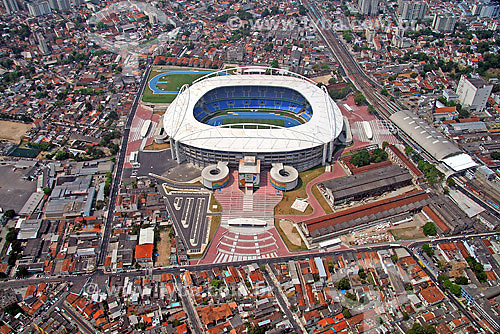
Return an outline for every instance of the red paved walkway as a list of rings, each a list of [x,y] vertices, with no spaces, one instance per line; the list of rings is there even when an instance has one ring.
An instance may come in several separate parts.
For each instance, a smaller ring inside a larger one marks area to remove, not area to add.
[[[153,143],[154,139],[154,135],[159,122],[161,116],[153,113],[152,109],[139,105],[134,116],[132,122],[128,139],[126,154],[125,159],[124,168],[132,168],[132,165],[130,163],[130,154],[134,151],[140,150],[140,149]],[[146,138],[142,138],[140,134],[143,125],[146,120],[151,120],[151,126]]]

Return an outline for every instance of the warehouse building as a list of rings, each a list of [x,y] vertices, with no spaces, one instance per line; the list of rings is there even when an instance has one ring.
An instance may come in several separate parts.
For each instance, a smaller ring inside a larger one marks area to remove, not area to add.
[[[338,204],[352,200],[356,200],[370,196],[378,195],[398,188],[412,184],[412,175],[406,170],[396,165],[391,165],[386,167],[368,171],[363,173],[335,179],[323,182],[323,185],[330,190],[334,198],[334,204]]]
[[[419,211],[429,203],[429,196],[426,192],[416,190],[404,194],[358,206],[335,212],[335,213],[312,219],[302,222],[300,226],[313,243],[324,241],[355,230],[363,228],[383,222],[403,220]]]
[[[458,146],[445,137],[442,133],[415,114],[407,110],[402,110],[391,115],[389,119],[413,141],[420,147],[437,160],[444,163],[455,172],[459,172],[477,165],[469,155],[463,153]]]

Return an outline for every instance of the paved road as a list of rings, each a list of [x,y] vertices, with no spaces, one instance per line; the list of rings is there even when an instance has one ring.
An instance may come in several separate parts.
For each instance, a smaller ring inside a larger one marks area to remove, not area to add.
[[[189,292],[183,285],[181,279],[176,274],[174,277],[178,293],[181,297],[184,309],[186,312],[190,321],[192,329],[194,330],[195,334],[202,334],[201,328],[202,328],[197,314],[193,307],[190,297],[188,296]]]
[[[64,301],[63,299],[59,306],[61,310],[64,310],[63,315],[69,317],[72,321],[76,323],[81,330],[88,334],[94,334],[95,330],[87,324],[87,322],[83,319],[82,318],[80,314],[74,311],[72,307],[66,305]]]
[[[476,328],[480,329],[484,328],[477,321],[469,312],[458,300],[452,293],[444,287],[444,285],[440,283],[435,275],[431,272],[427,266],[424,266],[423,269],[426,273],[433,281],[436,286],[439,286],[440,289],[445,292],[446,295],[453,304],[468,318],[471,323],[473,323]],[[404,247],[411,255],[417,262],[421,259],[414,254],[417,252],[410,248]]]
[[[152,275],[160,275],[164,273],[180,274],[186,270],[195,271],[203,271],[224,266],[241,266],[256,263],[260,265],[279,263],[291,260],[297,261],[306,260],[316,257],[324,257],[346,253],[376,251],[386,249],[392,249],[401,247],[407,249],[416,247],[426,243],[442,243],[479,237],[500,236],[500,232],[489,232],[470,235],[462,235],[439,238],[418,239],[411,242],[395,242],[357,246],[346,249],[341,249],[312,253],[294,254],[280,257],[254,260],[236,261],[216,264],[214,263],[168,267],[152,268]],[[90,277],[98,276],[115,277],[123,277],[127,276],[134,277],[149,275],[146,269],[128,270],[118,273],[105,273],[101,268],[92,273],[86,274],[70,275],[60,278],[36,278],[21,280],[6,280],[0,283],[0,288],[17,288],[33,284],[38,284],[44,282],[56,282],[69,281],[74,283]]]
[[[178,183],[170,180],[162,176],[151,173],[149,173],[149,177],[154,180],[159,184],[166,184],[166,186],[173,189],[188,190],[203,190],[207,189],[203,186],[204,185],[198,184]]]
[[[97,265],[103,265],[106,257],[109,240],[111,233],[111,227],[114,217],[116,201],[116,196],[117,196],[122,175],[130,129],[132,122],[146,83],[151,71],[151,65],[148,65],[147,69],[144,74],[142,79],[135,99],[130,111],[124,131],[115,170],[115,175],[113,179],[109,200],[107,216],[99,253],[97,259]]]
[[[303,331],[299,325],[297,323],[294,317],[286,303],[281,294],[280,289],[274,282],[267,271],[268,270],[264,270],[263,275],[267,283],[272,289],[273,293],[275,296],[281,309],[283,310],[288,319],[292,325],[296,333],[303,333]]]

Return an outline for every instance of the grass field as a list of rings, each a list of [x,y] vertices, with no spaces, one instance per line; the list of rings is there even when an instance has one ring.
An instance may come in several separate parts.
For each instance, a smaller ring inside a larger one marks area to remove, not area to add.
[[[288,215],[292,214],[297,215],[307,215],[313,212],[311,205],[303,212],[298,211],[291,208],[291,206],[297,197],[303,198],[307,197],[306,189],[306,185],[319,175],[323,174],[325,170],[324,166],[319,165],[319,166],[313,168],[299,173],[299,182],[297,188],[291,191],[287,191],[283,193],[283,197],[282,201],[277,204],[275,208],[275,215]]]
[[[206,73],[180,74],[174,74],[163,77],[160,81],[168,81],[168,83],[164,83],[160,82],[158,85],[158,88],[168,91],[177,91],[185,84],[191,84],[195,80],[207,74],[209,71]],[[154,77],[160,74],[165,73],[172,72],[167,70],[168,71],[151,71],[150,75],[148,79],[148,83],[146,84],[142,98],[142,102],[157,103],[171,103],[175,98],[177,94],[153,94],[153,91],[149,87],[149,81]],[[185,70],[189,72],[189,69]]]
[[[210,228],[209,237],[209,241],[212,240],[219,226],[221,221],[221,217],[219,216],[211,216],[210,219]]]
[[[315,197],[318,201],[322,208],[325,212],[326,214],[330,214],[334,212],[333,211],[328,203],[324,197],[321,193],[316,184],[312,188],[312,192]]]
[[[224,125],[229,124],[239,124],[244,123],[272,125],[283,127],[285,126],[284,120],[282,119],[264,119],[258,118],[254,119],[244,118],[239,119],[237,118],[226,118],[222,120],[222,124]]]
[[[214,194],[211,194],[210,199],[209,210],[212,212],[222,212],[222,208],[220,204],[215,197]]]

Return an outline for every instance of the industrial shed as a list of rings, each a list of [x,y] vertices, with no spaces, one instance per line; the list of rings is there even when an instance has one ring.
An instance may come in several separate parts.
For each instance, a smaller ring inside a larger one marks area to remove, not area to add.
[[[437,160],[443,162],[455,172],[459,172],[477,165],[469,155],[463,153],[458,146],[453,143],[438,130],[423,120],[413,113],[407,110],[402,110],[391,115],[389,119],[393,122],[414,141],[427,152]]]
[[[407,110],[402,110],[391,115],[389,119],[393,122],[413,140],[432,156],[440,161],[448,157],[461,153],[461,151],[455,144],[451,142],[436,129],[413,113]]]
[[[373,170],[359,174],[335,179],[323,182],[324,186],[331,190],[335,204],[341,203],[350,200],[354,200],[378,194],[412,184],[412,176],[408,171],[396,165],[390,165],[390,166]]]

